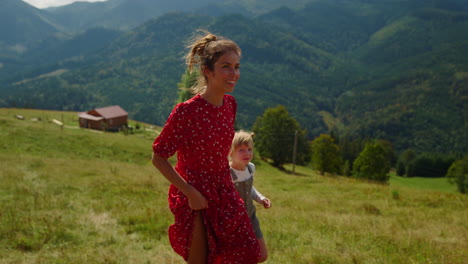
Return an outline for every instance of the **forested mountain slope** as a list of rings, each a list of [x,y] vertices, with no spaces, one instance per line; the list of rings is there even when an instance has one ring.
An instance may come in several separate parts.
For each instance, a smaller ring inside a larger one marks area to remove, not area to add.
[[[291,110],[295,112],[307,110],[299,115],[312,118],[302,119],[314,123],[315,130],[322,125],[316,113],[318,109],[314,101],[322,101],[306,91],[310,84],[315,85],[319,89],[320,76],[319,72],[333,64],[334,58],[326,53],[302,42],[288,33],[274,31],[262,24],[236,15],[217,18],[179,13],[173,13],[148,23],[124,35],[98,54],[92,59],[100,62],[51,78],[42,78],[14,84],[14,95],[4,98],[4,104],[25,105],[32,107],[57,107],[56,102],[64,102],[58,106],[71,110],[105,104],[118,103],[128,110],[135,119],[160,124],[164,122],[177,97],[177,84],[184,70],[182,55],[186,41],[197,28],[204,28],[234,38],[243,48],[243,62],[242,77],[235,94],[239,96],[239,123],[247,127],[267,107],[276,106],[276,104],[295,105]],[[307,102],[303,106],[299,105],[305,98]],[[83,91],[81,96],[75,95],[79,90]],[[308,60],[304,57],[314,57],[314,60]],[[59,94],[53,94],[57,90],[63,91]],[[284,77],[278,78],[278,73]],[[283,64],[290,61],[290,65]],[[69,99],[67,90],[71,95]]]

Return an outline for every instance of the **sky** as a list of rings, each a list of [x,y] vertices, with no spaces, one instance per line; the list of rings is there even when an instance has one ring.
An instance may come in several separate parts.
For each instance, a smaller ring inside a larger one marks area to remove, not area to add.
[[[80,1],[83,2],[97,2],[108,1],[106,0],[24,0],[22,1],[26,2],[31,5],[38,8],[46,8],[56,6],[60,6],[70,4],[74,2]]]

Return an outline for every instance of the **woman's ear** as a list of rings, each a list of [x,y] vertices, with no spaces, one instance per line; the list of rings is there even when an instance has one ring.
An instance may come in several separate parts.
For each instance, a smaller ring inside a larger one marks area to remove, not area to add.
[[[210,76],[212,75],[212,71],[206,67],[203,67],[202,72],[204,76],[206,79]]]

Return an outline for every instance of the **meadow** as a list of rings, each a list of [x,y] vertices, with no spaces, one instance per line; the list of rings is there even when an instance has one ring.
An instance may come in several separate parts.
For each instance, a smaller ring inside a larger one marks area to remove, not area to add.
[[[16,109],[0,109],[0,259],[0,263],[161,263],[174,264],[185,263],[171,250],[166,232],[173,219],[167,207],[167,191],[169,184],[151,165],[151,144],[159,129],[142,123],[134,134],[106,133],[78,128],[77,113]],[[310,264],[315,263],[466,263],[468,256],[468,196],[456,193],[455,187],[446,183],[445,179],[409,179],[393,176],[387,185],[374,184],[340,176],[322,176],[307,167],[296,167],[295,173],[279,170],[256,158],[257,171],[255,184],[258,190],[271,199],[273,204],[271,209],[257,208],[269,251],[269,264],[298,263]],[[62,127],[50,121],[56,119],[64,123]],[[16,114],[22,115],[24,120],[15,119]]]

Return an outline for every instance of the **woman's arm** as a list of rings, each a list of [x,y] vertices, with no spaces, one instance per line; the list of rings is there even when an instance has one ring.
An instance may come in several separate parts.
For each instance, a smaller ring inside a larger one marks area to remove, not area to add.
[[[189,200],[189,205],[192,210],[198,210],[207,209],[208,205],[206,198],[197,190],[193,186],[188,183],[179,175],[168,161],[167,159],[158,155],[153,153],[152,163],[169,182],[175,186],[185,195],[186,195]]]

